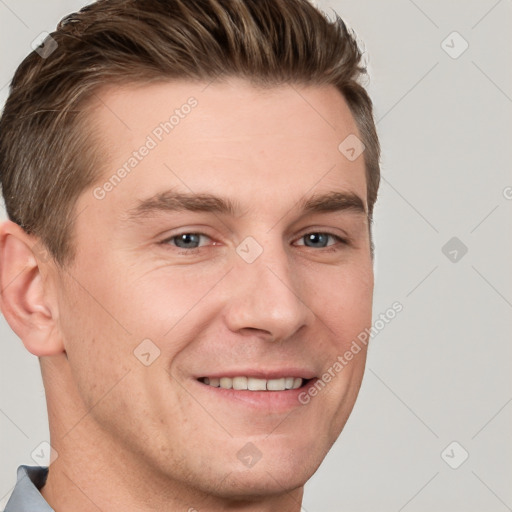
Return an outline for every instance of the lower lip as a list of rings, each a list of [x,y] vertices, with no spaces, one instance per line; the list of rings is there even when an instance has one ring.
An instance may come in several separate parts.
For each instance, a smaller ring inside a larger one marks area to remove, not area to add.
[[[257,391],[226,389],[207,385],[195,380],[196,384],[206,393],[218,400],[224,400],[253,408],[264,410],[271,412],[283,412],[303,405],[299,400],[299,396],[313,386],[318,379],[315,378],[308,381],[300,388],[281,391]]]

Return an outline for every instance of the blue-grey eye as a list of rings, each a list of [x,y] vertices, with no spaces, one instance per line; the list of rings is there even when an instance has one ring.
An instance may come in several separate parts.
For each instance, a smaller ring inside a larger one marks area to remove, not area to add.
[[[311,233],[303,236],[304,241],[304,245],[315,248],[325,248],[328,244],[329,237],[332,237],[332,235],[325,233]]]
[[[171,239],[177,247],[185,249],[192,249],[197,248],[200,242],[201,235],[196,233],[182,233],[184,234],[177,235],[171,238]]]

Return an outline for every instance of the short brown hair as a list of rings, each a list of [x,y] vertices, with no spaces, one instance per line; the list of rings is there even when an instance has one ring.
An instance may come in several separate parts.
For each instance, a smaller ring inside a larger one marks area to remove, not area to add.
[[[72,236],[76,202],[81,193],[98,179],[100,161],[95,163],[94,139],[88,132],[83,106],[104,85],[180,79],[207,81],[220,77],[240,77],[264,88],[281,84],[334,85],[344,96],[355,119],[365,150],[368,207],[370,224],[380,180],[380,149],[372,112],[372,102],[359,80],[366,72],[356,38],[337,14],[332,20],[305,0],[99,0],[62,20],[47,42],[55,51],[46,57],[35,51],[28,55],[16,71],[0,122],[0,172],[2,189],[8,216],[26,231],[39,237],[57,263],[64,265],[72,262],[74,255]]]

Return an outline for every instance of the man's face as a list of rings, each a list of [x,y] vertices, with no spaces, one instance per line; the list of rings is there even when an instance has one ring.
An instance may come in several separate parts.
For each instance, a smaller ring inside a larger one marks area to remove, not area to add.
[[[97,183],[79,197],[74,231],[78,257],[70,268],[58,276],[59,321],[73,381],[80,398],[75,408],[89,412],[70,436],[80,433],[82,444],[91,432],[103,437],[101,444],[137,464],[137,468],[217,495],[276,492],[301,486],[312,475],[340,433],[352,409],[362,378],[366,354],[364,348],[304,405],[306,392],[348,349],[358,334],[371,324],[373,277],[367,217],[366,184],[363,156],[349,160],[337,147],[358,129],[343,98],[334,87],[282,87],[261,91],[240,80],[227,83],[197,84],[181,82],[103,90],[91,116],[91,125],[102,144],[104,165]],[[306,201],[334,192],[359,197],[364,209],[340,207],[339,197],[324,208]],[[211,195],[232,203],[236,211],[223,211],[218,200],[189,200],[182,209],[173,194]],[[224,386],[278,389],[262,391],[218,388],[219,381]]]

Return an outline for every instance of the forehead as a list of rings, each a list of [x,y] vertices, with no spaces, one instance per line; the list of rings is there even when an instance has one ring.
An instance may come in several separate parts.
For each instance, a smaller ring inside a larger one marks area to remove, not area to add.
[[[221,192],[224,197],[236,196],[243,203],[255,202],[260,191],[268,205],[296,201],[307,192],[337,190],[358,193],[366,205],[366,184],[363,157],[350,161],[338,148],[348,137],[359,137],[357,125],[343,97],[334,86],[309,86],[286,85],[263,89],[238,79],[223,82],[204,83],[177,81],[147,85],[111,86],[100,91],[88,117],[105,156],[99,178],[94,186],[108,185],[105,203],[126,209],[133,207],[136,202],[169,188],[185,192]]]

